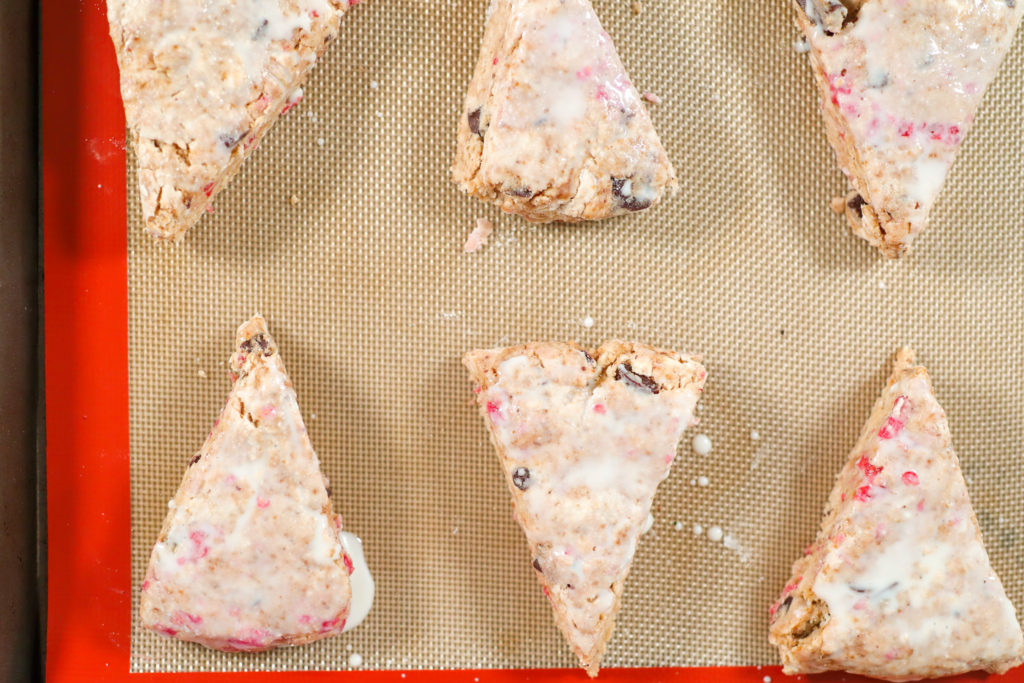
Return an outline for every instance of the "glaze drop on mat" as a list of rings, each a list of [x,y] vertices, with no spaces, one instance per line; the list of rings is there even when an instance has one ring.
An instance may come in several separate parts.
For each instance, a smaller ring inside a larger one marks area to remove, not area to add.
[[[279,115],[297,104],[302,95],[301,87],[315,62],[338,31],[340,17],[354,0],[164,0],[108,0],[108,17],[120,71],[121,88],[129,134],[138,158],[139,189],[146,230],[157,237],[180,239],[206,212],[214,196],[227,184]]]
[[[935,398],[925,368],[914,365],[912,351],[899,352],[894,371],[831,493],[817,539],[794,565],[792,577],[771,612],[770,640],[780,648],[786,674],[839,670],[895,681],[945,676],[978,670],[1000,673],[1024,662],[1024,639],[1013,607],[990,564],[955,451],[944,412]]]
[[[706,379],[705,369],[693,358],[635,343],[608,342],[592,355],[575,344],[544,343],[469,353],[463,359],[476,385],[477,400],[499,455],[513,500],[515,516],[527,536],[532,559],[523,561],[531,564],[554,610],[556,621],[587,673],[595,677],[611,633],[638,539],[650,522],[650,507],[658,484],[667,476],[684,430],[698,422],[693,413]]]
[[[596,220],[646,209],[677,189],[676,175],[637,92],[623,66],[609,35],[604,31],[589,0],[491,0],[480,55],[458,126],[458,146],[452,177],[463,191],[534,222]]]
[[[372,604],[374,588],[358,538],[341,530],[341,516],[334,513],[326,484],[305,428],[290,380],[264,320],[258,315],[240,327],[230,369],[237,378],[220,417],[200,451],[190,462],[183,481],[173,500],[153,552],[141,591],[141,614],[143,625],[164,635],[226,651],[260,651],[283,645],[299,645],[341,633],[364,619]]]
[[[989,86],[1010,47],[1024,10],[1024,4],[1003,0],[798,0],[797,22],[809,42],[811,62],[821,96],[821,106],[828,138],[853,188],[843,208],[853,232],[892,258],[906,251],[915,235],[925,228],[931,210]]]

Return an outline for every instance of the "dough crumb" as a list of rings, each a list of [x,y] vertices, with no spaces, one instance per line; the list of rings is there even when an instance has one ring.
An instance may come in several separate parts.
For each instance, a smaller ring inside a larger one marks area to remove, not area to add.
[[[653,104],[662,104],[662,99],[658,95],[652,92],[644,92],[642,96],[645,100]]]
[[[294,207],[294,205],[298,205],[300,201],[299,197],[295,194],[292,194],[289,201]]]
[[[830,208],[837,214],[841,215],[845,213],[846,202],[845,198],[841,196],[837,196],[832,199],[830,203]]]
[[[203,369],[199,369],[197,374],[200,378],[204,378],[205,379],[207,377],[207,373]]]
[[[632,0],[631,7],[634,14],[639,15],[644,11],[644,7],[642,3],[637,0]]]
[[[494,225],[486,218],[478,218],[476,222],[476,226],[467,239],[464,248],[465,252],[470,253],[474,253],[483,247],[487,242],[494,229]]]

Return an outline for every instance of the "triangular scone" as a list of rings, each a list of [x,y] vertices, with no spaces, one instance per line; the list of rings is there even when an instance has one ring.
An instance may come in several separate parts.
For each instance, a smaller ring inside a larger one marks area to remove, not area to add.
[[[463,191],[534,222],[596,220],[647,208],[678,187],[675,174],[648,115],[617,54],[609,35],[604,31],[589,0],[491,0],[479,60],[471,82],[460,121],[453,178]]]
[[[913,353],[905,349],[898,354],[895,368],[830,496],[817,540],[794,565],[793,576],[771,611],[770,641],[780,648],[785,672],[791,674],[837,670],[895,681],[945,676],[975,670],[1003,672],[1024,661],[1024,639],[1013,608],[990,564],[953,446],[945,415],[934,397],[926,370],[913,364]]]
[[[554,609],[556,621],[590,676],[596,675],[613,627],[626,577],[658,484],[667,476],[683,431],[697,422],[693,414],[707,374],[696,359],[634,343],[607,342],[593,356],[573,343],[539,343],[467,354],[463,360],[477,385],[477,399],[502,463],[514,503],[515,516],[525,531],[532,555],[532,565]]]
[[[797,0],[797,21],[809,44],[811,62],[821,95],[821,106],[828,138],[854,190],[845,200],[845,212],[854,233],[880,249],[886,256],[897,257],[907,249],[913,237],[925,227],[931,209],[986,91],[1010,46],[1024,9],[1024,3],[1001,0]]]
[[[214,195],[225,186],[279,115],[299,101],[302,85],[314,63],[338,30],[340,16],[354,0],[121,0],[107,0],[108,19],[120,69],[121,87],[127,123],[138,161],[139,192],[147,231],[161,238],[180,238],[206,211]]]
[[[298,645],[337,634],[344,629],[351,603],[350,562],[339,540],[341,517],[333,512],[326,484],[299,411],[296,395],[263,318],[256,316],[237,330],[237,351],[229,362],[237,378],[224,409],[198,455],[192,459],[154,547],[142,591],[141,614],[143,625],[164,634],[224,651],[259,651],[282,645]]]

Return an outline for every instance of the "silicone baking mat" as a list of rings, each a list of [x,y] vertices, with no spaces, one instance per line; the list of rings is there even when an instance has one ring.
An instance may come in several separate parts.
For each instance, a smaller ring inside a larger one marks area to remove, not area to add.
[[[483,0],[377,0],[359,5],[344,18],[340,38],[316,68],[301,105],[281,120],[199,226],[179,245],[158,244],[142,234],[131,157],[127,168],[132,587],[139,586],[152,544],[189,457],[199,448],[230,387],[225,367],[236,325],[258,310],[268,318],[298,392],[309,430],[348,528],[362,535],[379,592],[367,623],[343,637],[260,655],[228,655],[158,637],[139,628],[132,591],[131,671],[346,668],[353,652],[367,669],[574,667],[542,596],[459,358],[468,349],[543,339],[634,339],[702,354],[711,373],[698,427],[685,437],[681,456],[656,497],[653,528],[641,541],[605,666],[774,665],[766,637],[766,609],[786,580],[791,562],[813,537],[824,499],[887,374],[892,351],[908,343],[930,371],[951,425],[991,558],[1019,612],[1024,610],[1024,490],[1021,285],[1024,146],[1020,130],[1024,56],[1020,39],[995,83],[931,222],[909,258],[889,263],[853,236],[827,206],[845,187],[821,128],[807,57],[796,53],[789,3],[595,0],[595,6],[639,89],[661,97],[651,114],[681,179],[681,195],[647,212],[598,224],[534,227],[461,195],[448,180],[457,120],[483,28]],[[467,255],[461,246],[478,216],[499,226],[489,246]],[[688,439],[699,432],[712,438],[711,455],[696,456]],[[712,542],[695,527],[721,527],[726,542]]]

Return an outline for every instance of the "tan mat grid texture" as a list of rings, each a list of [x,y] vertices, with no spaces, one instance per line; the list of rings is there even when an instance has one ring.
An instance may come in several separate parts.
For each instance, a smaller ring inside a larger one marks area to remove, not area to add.
[[[129,175],[130,336],[133,610],[153,542],[190,457],[199,449],[230,388],[226,367],[236,326],[259,310],[277,338],[345,526],[362,536],[379,591],[364,626],[338,638],[265,654],[223,654],[142,631],[135,611],[132,670],[346,669],[351,652],[363,655],[363,669],[573,667],[577,663],[556,628],[536,580],[499,468],[458,358],[468,349],[544,339],[575,339],[592,346],[611,338],[633,339],[702,354],[710,373],[700,427],[686,434],[679,459],[655,499],[655,525],[640,543],[605,666],[774,664],[767,638],[767,611],[802,548],[812,540],[828,492],[883,384],[896,346],[909,343],[929,370],[949,419],[990,554],[1019,612],[1024,610],[1024,318],[1022,292],[1024,182],[1024,42],[1020,39],[994,86],[926,231],[905,260],[889,262],[851,234],[827,202],[847,188],[826,142],[807,59],[796,50],[788,2],[656,0],[595,0],[594,4],[640,91],[661,96],[651,115],[680,177],[682,194],[648,211],[598,224],[533,227],[460,194],[449,180],[456,125],[483,29],[485,0],[368,0],[344,17],[340,37],[316,68],[300,107],[283,117],[198,227],[179,245],[157,244],[142,232],[132,164]],[[489,217],[499,227],[480,253],[462,252],[476,217]],[[693,534],[694,525],[722,527],[732,547]],[[707,457],[695,455],[689,439],[701,432],[715,444]]]

